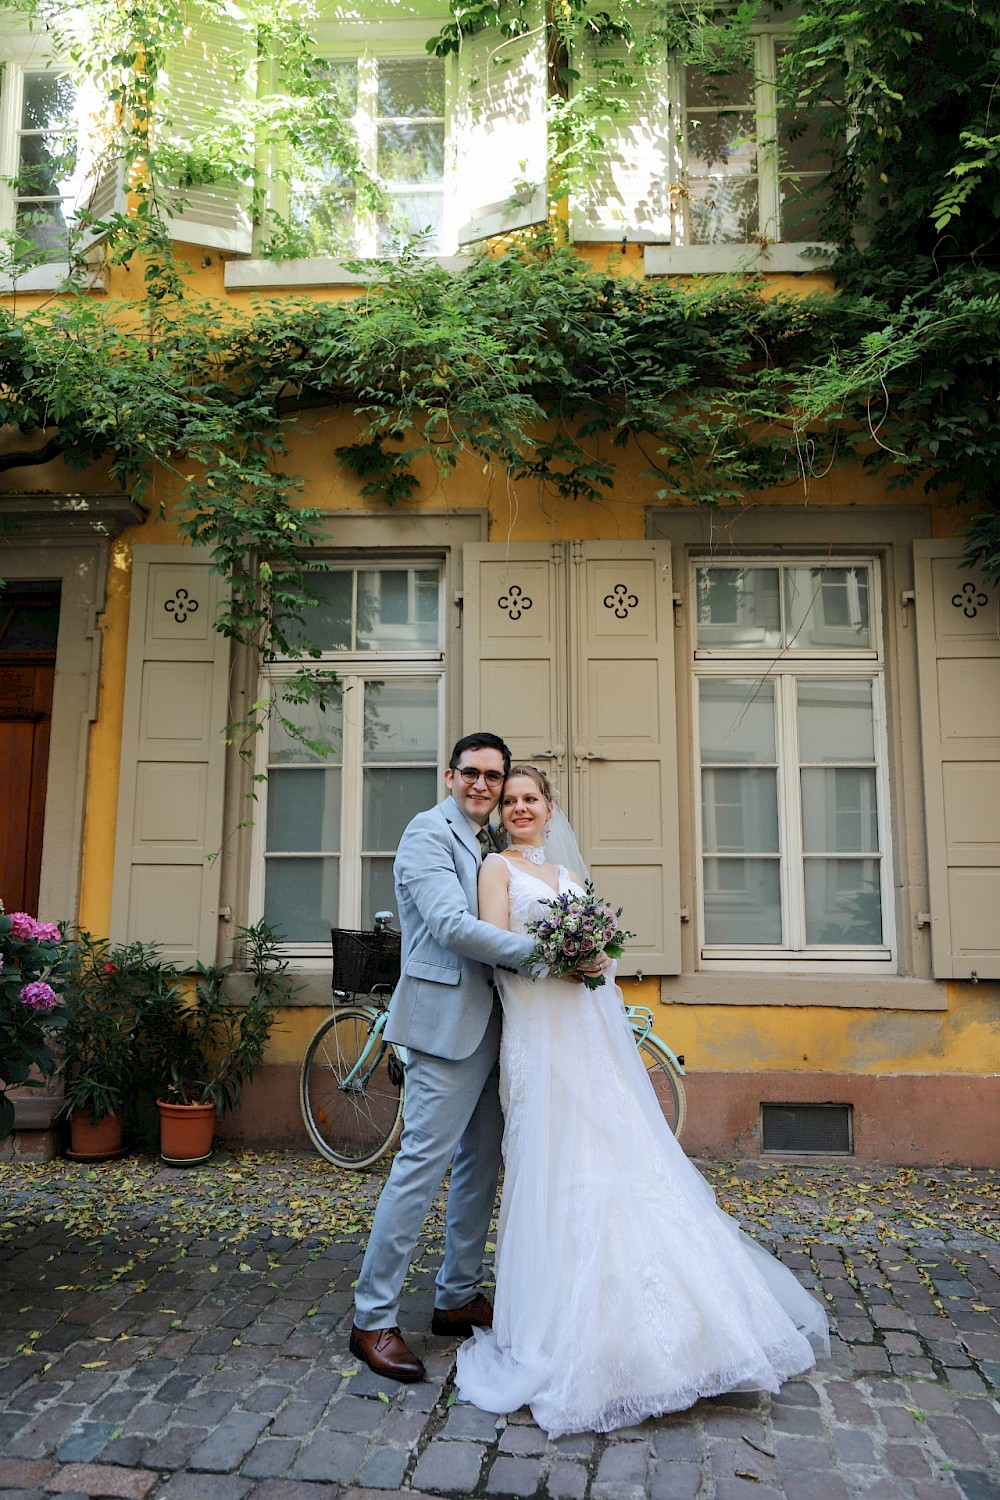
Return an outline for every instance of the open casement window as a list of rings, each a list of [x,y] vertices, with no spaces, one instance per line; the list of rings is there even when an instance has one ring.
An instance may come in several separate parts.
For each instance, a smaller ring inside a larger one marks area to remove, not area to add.
[[[734,266],[740,246],[773,260],[775,269],[809,269],[802,252],[819,245],[819,227],[831,158],[826,132],[836,105],[815,103],[807,114],[779,107],[777,82],[781,59],[790,44],[776,28],[761,29],[752,36],[752,53],[744,67],[721,75],[662,56],[656,48],[653,20],[631,48],[622,44],[583,51],[573,63],[579,75],[575,88],[606,148],[597,156],[590,182],[573,196],[572,233],[577,241],[626,239],[647,244],[646,272],[695,272]],[[790,247],[783,256],[774,247]]]
[[[935,977],[1000,978],[1000,594],[995,583],[987,584],[980,569],[963,566],[964,544],[959,540],[914,543],[922,743],[926,796],[933,966]]]
[[[455,123],[458,156],[459,244],[466,244],[547,221],[547,81],[545,9],[540,0],[532,0],[522,8],[528,29],[521,37],[502,39],[496,27],[487,27],[464,40],[458,58],[458,96]]]
[[[95,108],[92,88],[78,86],[67,73],[43,57],[25,56],[6,60],[0,74],[0,229],[15,233],[32,265],[67,265],[76,239],[80,238],[74,222],[82,209],[89,208],[91,145],[84,127],[84,116]]]
[[[880,969],[893,962],[893,885],[890,868],[883,659],[877,572],[872,560],[802,559],[696,563],[693,568],[695,717],[699,773],[700,954],[705,966],[753,962],[843,964]]]
[[[489,544],[464,548],[463,709],[466,731],[487,727],[503,735],[515,757],[538,765],[550,774],[600,894],[624,909],[626,925],[637,933],[621,962],[621,973],[672,974],[680,969],[673,601],[669,544],[632,540],[620,543]]]
[[[382,202],[377,208],[363,201],[350,174],[331,160],[298,161],[286,197],[306,254],[326,257],[391,255],[419,236],[419,251],[429,255],[443,254],[455,245],[454,194],[448,190],[450,86],[444,61],[428,55],[418,40],[393,40],[391,27],[379,26],[369,41],[358,43],[349,55],[330,54],[324,64],[328,95],[335,112],[352,127],[359,159],[381,190]],[[284,193],[275,191],[275,205],[280,211]]]
[[[186,968],[217,961],[220,852],[222,840],[229,641],[213,628],[224,584],[211,570],[208,548],[139,545],[134,548],[110,937],[117,943],[157,943],[168,959]]]
[[[284,934],[288,951],[307,957],[328,954],[330,926],[371,927],[376,910],[395,909],[391,868],[400,836],[413,815],[439,801],[443,740],[444,606],[443,569],[437,560],[399,561],[337,562],[328,573],[316,575],[312,583],[322,603],[308,615],[307,630],[323,654],[316,666],[337,673],[336,687],[327,710],[280,700],[280,681],[295,665],[274,664],[265,687],[274,705],[262,742],[258,770],[263,774],[255,826],[258,843],[256,911]]]
[[[159,129],[162,154],[177,169],[164,174],[154,185],[171,234],[178,241],[248,255],[252,247],[251,186],[255,148],[252,131],[246,127],[242,102],[255,96],[257,67],[256,40],[241,11],[229,0],[208,13],[207,5],[185,6],[182,40],[166,47],[160,66],[157,87],[164,118],[153,125],[154,135]],[[89,213],[97,221],[126,211],[128,202],[124,168],[120,157],[107,150],[102,155],[90,190]],[[224,176],[218,169],[218,151],[231,155],[238,140],[238,159]]]

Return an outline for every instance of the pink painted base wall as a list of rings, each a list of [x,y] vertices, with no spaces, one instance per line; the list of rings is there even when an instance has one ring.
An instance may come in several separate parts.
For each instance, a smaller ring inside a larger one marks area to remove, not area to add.
[[[1000,1076],[906,1075],[692,1072],[685,1077],[689,1112],[682,1142],[688,1155],[713,1159],[760,1157],[760,1104],[850,1104],[853,1108],[854,1160],[892,1164],[1000,1167]],[[242,1109],[223,1118],[220,1134],[225,1140],[250,1146],[304,1146],[308,1144],[298,1106],[298,1068],[290,1063],[267,1066],[245,1093]]]

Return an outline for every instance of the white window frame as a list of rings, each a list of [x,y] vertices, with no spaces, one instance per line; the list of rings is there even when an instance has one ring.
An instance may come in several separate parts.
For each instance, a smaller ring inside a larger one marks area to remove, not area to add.
[[[359,651],[330,650],[307,664],[318,670],[335,670],[344,696],[340,849],[340,908],[330,925],[359,929],[362,903],[363,743],[364,713],[347,711],[347,705],[359,702],[366,679],[417,678],[436,679],[439,685],[437,716],[437,750],[434,768],[436,784],[440,785],[445,762],[446,696],[445,666],[447,562],[439,552],[431,554],[352,555],[330,556],[331,571],[346,569],[383,571],[398,568],[437,567],[439,575],[439,647],[433,650]],[[251,923],[264,918],[266,862],[269,730],[258,735],[253,765],[257,795],[254,814],[249,905]],[[292,939],[281,946],[293,970],[313,970],[330,962],[330,942],[308,943]],[[300,660],[285,658],[271,663],[260,678],[260,699],[270,699],[278,687],[304,665]],[[303,857],[317,858],[316,851],[303,851]],[[280,858],[296,857],[282,850]]]
[[[2,74],[0,81],[0,231],[9,232],[15,229],[18,197],[12,183],[20,168],[21,120],[25,75],[50,71],[57,76],[67,71],[34,36],[5,43],[0,59]],[[33,266],[15,279],[6,273],[0,274],[0,290],[46,291],[56,289],[70,273],[68,256]]]
[[[708,972],[861,973],[884,974],[895,971],[897,958],[885,675],[885,653],[880,570],[875,556],[822,556],[803,553],[756,554],[724,561],[738,567],[868,567],[871,646],[850,651],[833,648],[794,651],[788,648],[698,646],[697,569],[723,565],[712,556],[693,556],[689,563],[688,593],[692,644],[692,727],[694,775],[695,885],[697,896],[697,951],[699,969]],[[799,678],[872,682],[875,770],[883,942],[878,948],[837,946],[709,945],[705,940],[704,840],[702,818],[702,773],[698,698],[701,680],[744,678],[750,684],[765,677],[775,685],[775,698],[781,913],[784,933],[805,934],[804,885],[799,767],[794,720],[794,689]]]
[[[362,159],[373,176],[377,175],[375,118],[368,106],[374,93],[377,60],[429,60],[426,43],[438,29],[433,23],[382,22],[317,28],[318,52],[323,60],[333,63],[355,60],[359,70],[359,83],[357,124],[368,132],[368,140],[362,139]],[[453,130],[456,90],[456,71],[450,59],[443,62],[445,111],[444,118],[444,162],[442,188],[442,248],[426,253],[429,260],[455,255],[460,214],[457,199],[456,151]],[[358,247],[344,259],[384,256],[378,249],[376,215],[358,214]],[[274,213],[287,214],[292,198],[288,182],[272,179],[268,203]],[[308,257],[294,264],[335,263],[334,258]],[[327,275],[324,280],[357,280],[350,276]]]
[[[778,272],[814,272],[822,268],[833,247],[818,241],[784,240],[780,234],[780,160],[778,137],[777,49],[793,37],[786,26],[766,23],[753,29],[753,101],[757,152],[757,235],[746,241],[691,242],[686,239],[684,200],[673,211],[669,244],[647,245],[643,254],[646,274],[692,274],[739,269],[768,270]],[[675,156],[670,166],[680,183],[687,183],[687,149],[686,64],[675,58],[670,65],[671,127]]]

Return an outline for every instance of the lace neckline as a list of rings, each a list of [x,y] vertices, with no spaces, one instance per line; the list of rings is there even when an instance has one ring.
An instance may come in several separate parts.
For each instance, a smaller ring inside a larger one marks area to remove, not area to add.
[[[557,865],[558,875],[558,886],[554,887],[545,879],[518,861],[505,860],[510,871],[515,872],[522,878],[544,887],[552,897],[562,894],[564,883],[569,884],[569,871],[562,865]]]

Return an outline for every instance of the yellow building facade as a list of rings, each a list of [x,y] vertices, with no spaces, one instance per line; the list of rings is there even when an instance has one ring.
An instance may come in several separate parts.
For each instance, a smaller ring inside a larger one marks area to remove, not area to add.
[[[309,627],[341,684],[329,715],[287,709],[326,757],[271,723],[248,758],[223,733],[281,681],[281,661],[261,675],[252,654],[212,628],[224,584],[173,527],[181,482],[162,469],[140,505],[96,466],[73,472],[60,461],[8,468],[0,497],[6,601],[49,611],[45,650],[6,654],[4,714],[11,766],[34,764],[40,723],[50,736],[47,764],[23,819],[8,819],[9,866],[34,863],[38,913],[122,941],[155,941],[180,964],[241,960],[235,930],[264,916],[283,931],[300,990],[275,1027],[267,1065],[224,1131],[246,1143],[305,1143],[296,1094],[303,1050],[330,1003],[329,927],[370,927],[375,910],[392,906],[391,859],[405,820],[440,795],[450,745],[463,733],[487,727],[551,774],[597,883],[637,933],[620,970],[626,999],[653,1009],[657,1033],[687,1060],[688,1151],[701,1155],[819,1152],[898,1162],[996,1165],[1000,1157],[1000,657],[996,590],[963,562],[959,497],[896,490],[855,464],[721,509],[661,499],[639,448],[593,448],[617,466],[606,501],[569,501],[467,457],[445,478],[423,460],[413,498],[391,511],[363,499],[359,482],[333,456],[362,426],[353,410],[329,405],[296,416],[285,464],[303,480],[303,503],[320,508],[321,602]],[[333,256],[274,263],[217,221],[177,249],[188,265],[189,297],[244,308],[254,298],[359,296],[361,287]],[[665,247],[639,228],[617,265],[617,274],[655,276],[740,268],[728,245],[692,238]],[[822,285],[790,239],[741,263],[787,293]],[[608,224],[584,205],[568,223],[581,254],[601,266],[616,247]],[[132,273],[110,266],[92,295],[129,302]],[[376,77],[382,53],[353,31],[341,51]],[[415,57],[416,23],[387,49],[390,66]],[[35,305],[32,287],[16,290],[19,311]]]

